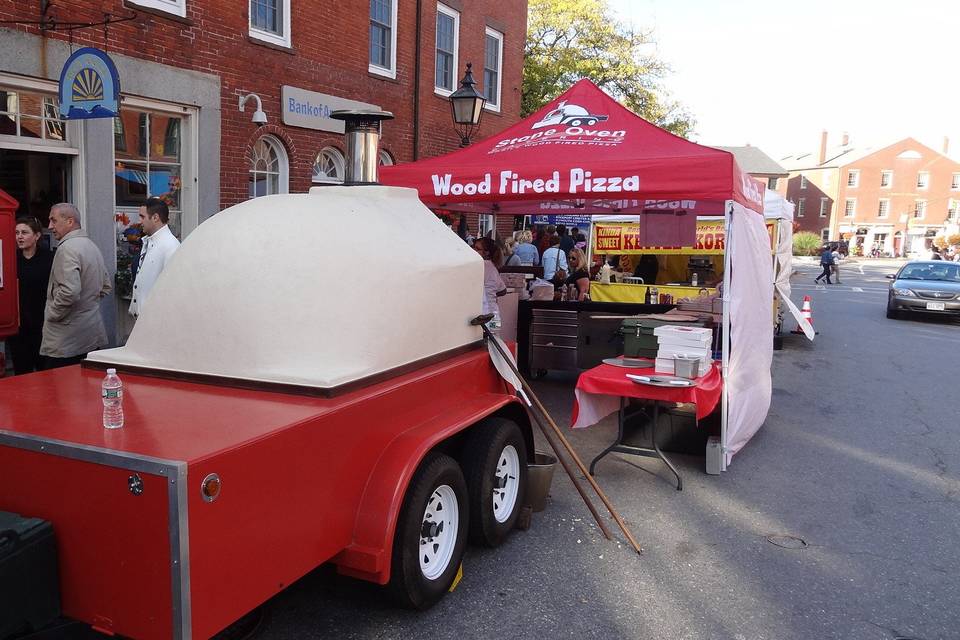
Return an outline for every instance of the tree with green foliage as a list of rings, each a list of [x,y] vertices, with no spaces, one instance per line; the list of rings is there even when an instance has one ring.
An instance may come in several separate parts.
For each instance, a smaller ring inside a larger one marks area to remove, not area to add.
[[[530,0],[521,107],[523,117],[531,114],[582,78],[588,78],[625,106],[654,124],[683,137],[691,135],[695,123],[691,115],[667,94],[661,82],[669,70],[668,66],[653,53],[652,32],[636,31],[620,23],[605,0]]]

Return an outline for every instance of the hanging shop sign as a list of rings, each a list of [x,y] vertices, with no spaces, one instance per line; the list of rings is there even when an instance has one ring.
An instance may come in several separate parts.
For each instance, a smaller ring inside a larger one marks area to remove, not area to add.
[[[59,90],[60,112],[64,119],[73,120],[103,118],[116,118],[119,114],[120,81],[115,64],[105,52],[90,46],[75,51],[66,61],[60,75]]]
[[[593,254],[620,254],[629,255],[652,254],[717,255],[722,255],[726,245],[725,222],[721,220],[697,220],[696,225],[696,241],[694,245],[679,248],[671,247],[643,246],[641,242],[640,225],[636,223],[602,223],[594,225],[591,239]],[[772,222],[766,224],[772,247],[775,234],[775,228]]]
[[[532,224],[554,225],[563,224],[568,228],[577,227],[582,227],[587,228],[590,226],[592,217],[589,215],[536,215],[531,217]]]
[[[290,126],[340,133],[344,133],[344,122],[340,120],[335,120],[330,117],[331,113],[338,110],[381,110],[380,106],[307,90],[291,86],[281,86],[281,113],[283,123]]]

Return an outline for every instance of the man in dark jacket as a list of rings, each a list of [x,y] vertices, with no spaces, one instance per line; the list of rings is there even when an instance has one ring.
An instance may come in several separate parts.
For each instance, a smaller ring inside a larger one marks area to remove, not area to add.
[[[824,278],[828,285],[832,284],[831,279],[831,268],[834,263],[832,252],[828,245],[823,246],[820,258],[820,264],[823,270],[821,274],[815,278],[815,282],[818,283]]]

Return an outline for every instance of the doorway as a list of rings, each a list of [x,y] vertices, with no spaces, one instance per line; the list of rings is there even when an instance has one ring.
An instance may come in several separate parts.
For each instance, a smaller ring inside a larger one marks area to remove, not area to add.
[[[36,217],[44,228],[48,226],[50,208],[55,204],[70,201],[71,170],[72,156],[41,152],[0,148],[0,187],[19,202],[17,216],[29,216]]]

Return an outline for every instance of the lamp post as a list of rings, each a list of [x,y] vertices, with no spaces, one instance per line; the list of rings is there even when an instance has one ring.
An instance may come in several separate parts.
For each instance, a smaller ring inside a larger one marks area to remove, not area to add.
[[[460,84],[460,88],[449,96],[453,120],[455,125],[455,130],[461,139],[460,147],[467,147],[470,143],[470,139],[479,127],[482,116],[486,98],[474,88],[476,83],[473,78],[472,71],[472,63],[466,63],[466,72]]]

